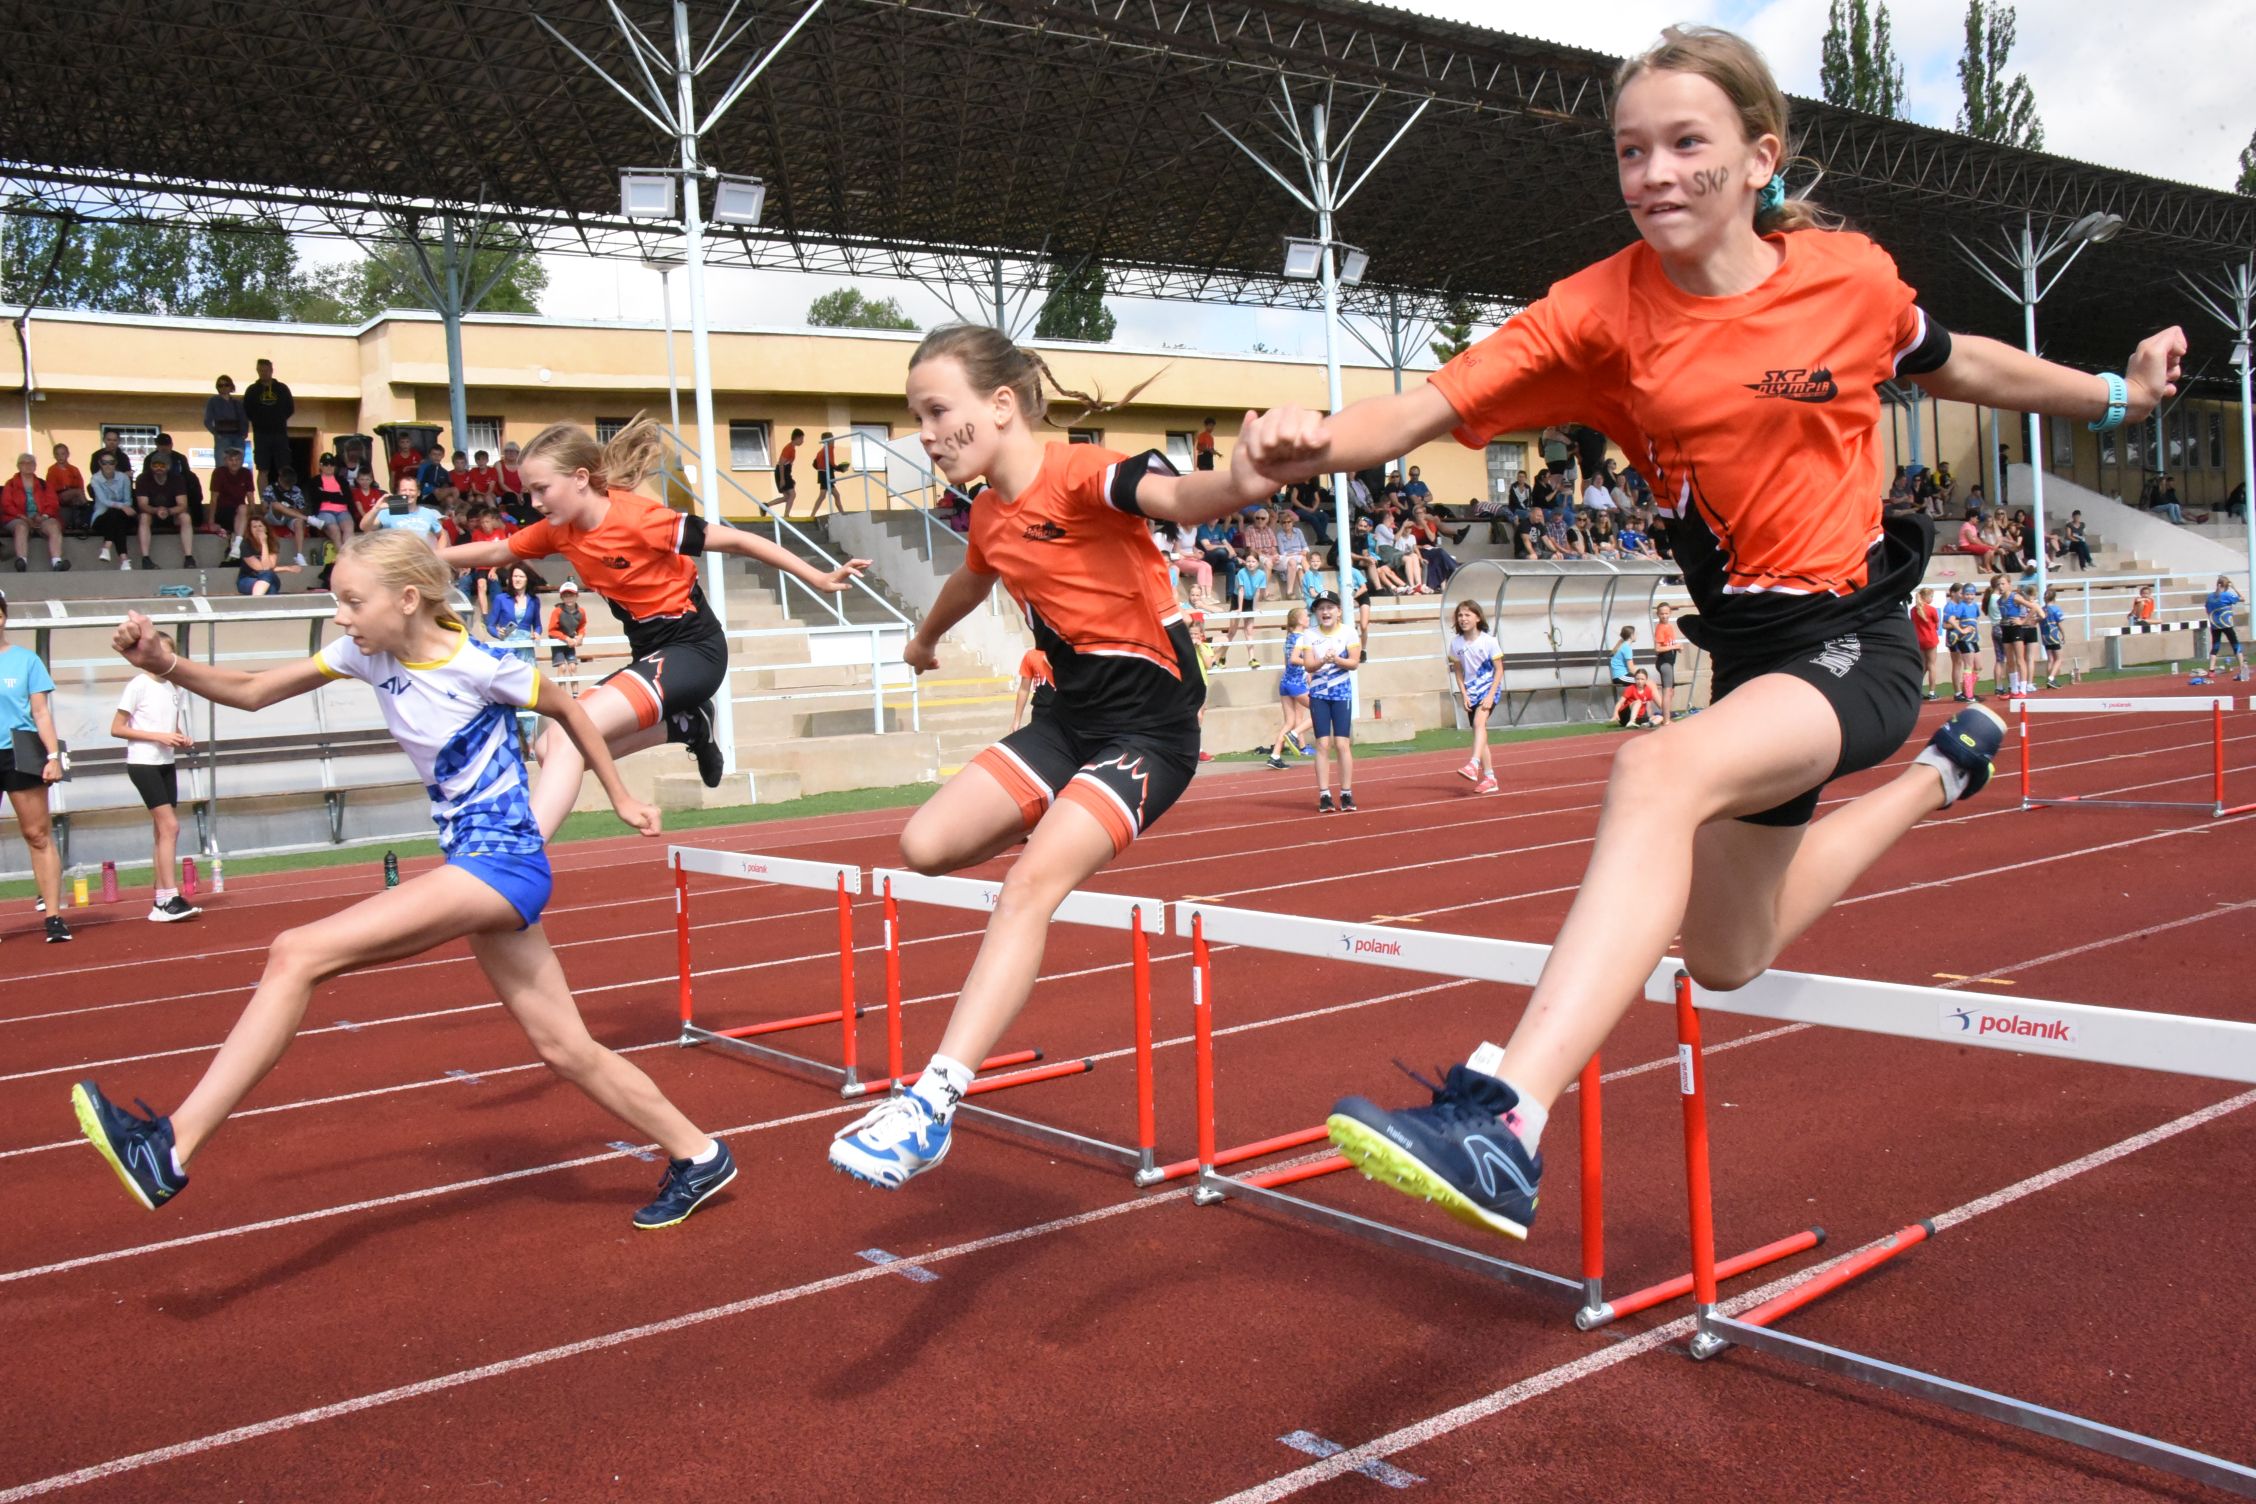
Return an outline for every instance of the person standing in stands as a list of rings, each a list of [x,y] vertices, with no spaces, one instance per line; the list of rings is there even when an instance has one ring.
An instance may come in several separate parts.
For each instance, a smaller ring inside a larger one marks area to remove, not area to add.
[[[236,388],[230,376],[223,374],[216,378],[214,395],[207,400],[203,416],[203,425],[213,438],[216,455],[223,462],[229,454],[242,455],[249,432],[249,418],[245,404],[236,394]]]
[[[1215,418],[1210,416],[1205,418],[1200,432],[1194,436],[1194,462],[1196,470],[1211,471],[1216,467],[1216,455]]]
[[[844,510],[835,485],[836,474],[840,466],[836,439],[831,432],[825,431],[821,436],[814,463],[819,490],[809,519],[820,516],[826,500],[838,511]]]
[[[147,918],[152,922],[169,923],[193,919],[203,911],[187,903],[177,889],[178,785],[176,754],[195,745],[185,729],[186,692],[152,674],[143,671],[128,682],[113,716],[109,733],[125,744],[127,776],[150,814],[153,829],[152,906]]]
[[[262,359],[257,362],[257,377],[243,399],[254,447],[255,466],[262,480],[271,482],[282,466],[290,462],[288,427],[294,412],[294,398],[289,387],[274,377],[272,360]]]

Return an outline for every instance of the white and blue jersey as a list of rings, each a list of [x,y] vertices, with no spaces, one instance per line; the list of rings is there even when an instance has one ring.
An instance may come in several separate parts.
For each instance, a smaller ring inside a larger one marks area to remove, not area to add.
[[[1479,632],[1470,637],[1461,634],[1453,635],[1447,644],[1446,655],[1462,673],[1463,694],[1468,704],[1477,706],[1488,700],[1495,689],[1497,664],[1501,655],[1498,641],[1488,632]]]
[[[1322,652],[1328,648],[1331,656],[1323,657],[1308,671],[1310,700],[1344,702],[1352,699],[1352,670],[1339,662],[1339,655],[1356,645],[1357,639],[1353,630],[1344,619],[1328,632],[1316,628],[1300,637],[1300,645]]]
[[[2063,646],[2064,613],[2059,606],[2049,604],[2043,607],[2039,627],[2041,645],[2048,649],[2058,649]]]
[[[2205,598],[2204,607],[2211,628],[2221,631],[2228,631],[2236,629],[2236,609],[2243,599],[2235,592],[2225,588],[2212,593]]]
[[[327,644],[315,658],[324,677],[357,679],[373,686],[386,725],[425,783],[442,850],[449,855],[524,854],[541,851],[544,842],[529,805],[527,776],[515,734],[514,713],[535,706],[540,681],[532,666],[509,652],[471,640],[464,632],[446,659],[408,663],[385,653],[365,654],[346,636]]]
[[[1279,684],[1279,696],[1304,696],[1309,693],[1309,681],[1306,669],[1294,660],[1295,649],[1306,639],[1307,634],[1299,631],[1289,631],[1286,636],[1284,646],[1285,668]]]

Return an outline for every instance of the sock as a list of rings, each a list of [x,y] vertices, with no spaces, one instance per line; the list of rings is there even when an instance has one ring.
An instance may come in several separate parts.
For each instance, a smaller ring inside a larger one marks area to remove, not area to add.
[[[692,1157],[690,1162],[694,1164],[710,1164],[717,1158],[720,1151],[720,1145],[718,1139],[709,1139],[707,1148],[702,1152]]]
[[[1944,808],[1950,807],[1965,795],[1971,775],[1931,745],[1918,752],[1913,762],[1927,765],[1935,769],[1941,777],[1945,800]]]
[[[168,1153],[173,1172],[177,1175],[185,1178],[186,1174],[185,1168],[180,1158],[177,1145],[168,1151]]]
[[[935,1055],[910,1092],[926,1103],[940,1120],[948,1122],[971,1081],[973,1073],[970,1068],[948,1057]]]
[[[1466,1068],[1502,1080],[1514,1093],[1518,1104],[1502,1119],[1531,1155],[1537,1152],[1542,1132],[1548,1120],[1548,1109],[1537,1103],[1524,1091],[1499,1075],[1504,1051],[1492,1043],[1484,1042],[1468,1059]]]
[[[177,888],[158,888],[153,895],[153,903],[157,906],[161,906],[177,896]]]

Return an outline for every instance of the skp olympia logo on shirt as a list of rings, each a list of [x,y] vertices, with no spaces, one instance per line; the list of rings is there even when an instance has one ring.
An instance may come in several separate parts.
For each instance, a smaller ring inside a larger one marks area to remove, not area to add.
[[[1978,1003],[1956,1007],[1944,1002],[1939,1005],[1939,1030],[1945,1038],[2009,1044],[2014,1046],[2063,1051],[2080,1051],[2084,1043],[2075,1022],[2048,1010],[2011,1006],[1988,1007]]]
[[[1768,370],[1761,381],[1744,385],[1759,396],[1805,403],[1826,403],[1838,396],[1838,387],[1829,368],[1780,368]]]

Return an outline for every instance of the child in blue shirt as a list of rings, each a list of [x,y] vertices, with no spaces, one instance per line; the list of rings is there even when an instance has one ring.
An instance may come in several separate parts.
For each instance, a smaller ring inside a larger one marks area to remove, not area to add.
[[[2248,676],[2246,660],[2237,635],[2237,608],[2243,599],[2233,588],[2228,577],[2219,576],[2214,591],[2204,599],[2204,610],[2209,626],[2209,650],[2205,674],[2195,674],[2190,682],[2196,685],[2205,684],[2218,673],[2219,659],[2229,651],[2238,677],[2245,680]]]
[[[1944,643],[1951,656],[1952,679],[1957,688],[1954,701],[1971,704],[1980,698],[1974,693],[1978,680],[1982,610],[1976,594],[1978,588],[1973,581],[1963,582],[1941,609]]]

